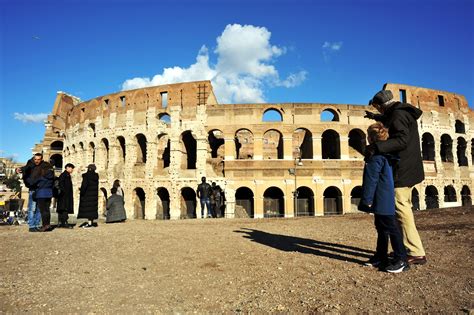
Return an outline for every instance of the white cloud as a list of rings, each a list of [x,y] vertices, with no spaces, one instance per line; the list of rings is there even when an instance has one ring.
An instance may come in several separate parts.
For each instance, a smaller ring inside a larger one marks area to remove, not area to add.
[[[338,51],[342,48],[343,42],[333,42],[333,43],[325,41],[322,47],[322,48],[326,50],[333,51]]]
[[[25,123],[43,123],[47,118],[48,114],[46,113],[39,113],[35,114],[27,113],[21,113],[15,112],[14,115],[14,119],[19,120]]]
[[[301,71],[295,74],[290,74],[285,80],[280,80],[278,71],[272,63],[280,56],[286,53],[287,48],[271,45],[270,41],[271,33],[264,27],[258,27],[251,25],[232,24],[227,26],[217,40],[217,46],[213,53],[217,55],[217,64],[212,66],[209,62],[209,52],[206,46],[202,46],[199,52],[195,63],[187,68],[177,66],[170,68],[165,68],[161,74],[157,74],[153,78],[139,77],[127,80],[122,85],[122,89],[126,90],[171,83],[202,80],[211,80],[217,97],[220,103],[226,103],[265,102],[264,91],[265,86],[280,86],[288,88],[299,85],[306,79],[307,71]]]

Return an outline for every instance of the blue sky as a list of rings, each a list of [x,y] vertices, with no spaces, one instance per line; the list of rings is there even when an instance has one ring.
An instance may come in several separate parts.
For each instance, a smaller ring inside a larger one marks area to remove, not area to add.
[[[20,161],[27,161],[34,144],[42,138],[44,127],[41,121],[42,115],[51,111],[57,91],[64,91],[86,100],[125,89],[178,80],[212,79],[220,102],[310,102],[364,104],[387,82],[401,83],[455,92],[464,95],[472,107],[474,99],[474,0],[403,0],[399,1],[363,0],[292,1],[288,0],[191,1],[111,0],[82,1],[74,0],[55,1],[51,0],[0,0],[0,156],[11,156]]]

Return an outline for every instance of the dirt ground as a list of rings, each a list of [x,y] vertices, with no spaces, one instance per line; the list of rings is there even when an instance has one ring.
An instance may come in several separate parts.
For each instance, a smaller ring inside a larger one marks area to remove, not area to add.
[[[473,313],[474,305],[473,259],[474,211],[463,209],[422,211],[416,214],[417,225],[427,252],[428,265],[412,267],[410,271],[393,275],[360,264],[373,254],[376,236],[371,215],[362,214],[328,217],[284,219],[219,219],[164,221],[130,221],[125,223],[108,225],[101,223],[94,229],[57,229],[49,233],[29,233],[26,226],[0,226],[1,254],[0,289],[0,313],[197,313],[257,313],[268,312],[393,313],[419,312],[424,313]]]

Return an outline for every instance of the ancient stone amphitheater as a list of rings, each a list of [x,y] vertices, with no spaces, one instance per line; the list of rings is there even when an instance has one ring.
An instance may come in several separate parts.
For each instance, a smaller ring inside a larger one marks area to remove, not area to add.
[[[221,209],[224,217],[272,217],[317,216],[355,212],[361,191],[363,160],[362,153],[366,144],[366,130],[371,121],[364,118],[364,111],[374,109],[360,105],[305,103],[243,104],[218,104],[210,81],[200,81],[159,86],[115,93],[84,101],[59,91],[52,112],[48,117],[44,140],[35,146],[34,152],[43,152],[46,160],[52,158],[58,171],[69,161],[77,166],[73,178],[76,191],[80,185],[81,174],[89,163],[96,163],[100,177],[100,213],[114,180],[119,179],[125,192],[125,202],[129,218],[159,219],[200,218],[200,209],[195,190],[202,176],[206,176],[209,182],[215,182],[225,191],[225,203]],[[414,209],[424,209],[470,205],[474,155],[474,131],[469,128],[473,115],[464,96],[453,93],[398,84],[386,84],[383,88],[392,91],[396,98],[418,107],[424,111],[419,123],[426,180],[413,189],[412,200]],[[75,199],[77,213],[78,193]]]

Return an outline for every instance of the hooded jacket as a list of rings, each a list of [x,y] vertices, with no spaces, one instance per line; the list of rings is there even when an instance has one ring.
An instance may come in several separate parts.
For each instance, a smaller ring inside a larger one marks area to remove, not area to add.
[[[376,120],[383,122],[385,126],[389,128],[389,140],[374,143],[377,152],[397,154],[400,159],[394,171],[394,181],[395,187],[411,187],[423,181],[424,179],[424,172],[421,152],[420,147],[420,139],[418,131],[417,119],[423,114],[421,110],[409,104],[396,102],[386,110],[382,116],[376,117]]]

